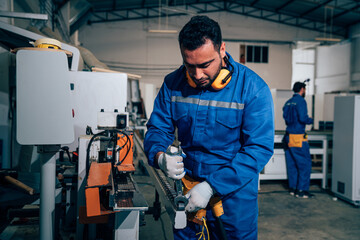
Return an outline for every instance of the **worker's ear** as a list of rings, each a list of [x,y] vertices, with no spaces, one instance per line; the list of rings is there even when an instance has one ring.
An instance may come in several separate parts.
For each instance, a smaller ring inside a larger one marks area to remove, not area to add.
[[[220,47],[220,51],[219,49],[220,53],[221,59],[224,59],[226,57],[226,53],[225,42],[222,42]]]

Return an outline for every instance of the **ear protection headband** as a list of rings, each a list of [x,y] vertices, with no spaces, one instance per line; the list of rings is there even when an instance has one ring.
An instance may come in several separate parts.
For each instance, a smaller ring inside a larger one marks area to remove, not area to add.
[[[224,60],[229,67],[230,65],[231,70],[229,71],[227,68],[223,67],[221,69],[218,75],[211,85],[211,87],[215,90],[220,90],[224,88],[230,81],[231,79],[231,77],[234,71],[234,67],[232,65],[229,61],[227,57],[225,57]],[[187,70],[186,72],[186,78],[188,83],[191,87],[196,88],[197,86],[195,82],[193,81],[188,72]]]

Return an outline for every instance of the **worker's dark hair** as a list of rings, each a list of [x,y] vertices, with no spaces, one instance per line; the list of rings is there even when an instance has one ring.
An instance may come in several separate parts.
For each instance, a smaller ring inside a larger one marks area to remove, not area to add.
[[[221,30],[219,24],[215,21],[206,16],[194,16],[182,29],[179,34],[178,40],[180,47],[189,50],[194,50],[198,48],[204,44],[208,38],[213,42],[215,49],[219,51],[221,46],[222,40]]]
[[[306,87],[306,84],[302,82],[296,82],[294,85],[292,90],[296,93],[298,93],[301,89]]]

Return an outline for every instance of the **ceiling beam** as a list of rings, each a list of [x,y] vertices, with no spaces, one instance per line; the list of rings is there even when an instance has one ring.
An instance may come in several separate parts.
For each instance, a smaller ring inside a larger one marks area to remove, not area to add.
[[[250,6],[254,6],[255,4],[259,2],[259,0],[254,0],[250,5]]]
[[[332,20],[339,17],[344,15],[357,9],[360,7],[358,2],[356,5],[356,6],[350,9],[348,9],[340,13],[335,15],[336,16],[330,17],[330,21],[332,18]]]
[[[320,4],[318,4],[314,7],[306,11],[299,15],[299,17],[303,17],[316,10],[324,6],[333,1],[334,0],[328,0]]]
[[[312,8],[304,13],[301,14],[302,18],[297,14],[284,13],[284,11],[276,12],[287,6],[297,0],[289,0],[284,4],[280,6],[276,9],[256,7],[250,5],[254,5],[259,1],[257,0],[250,3],[246,1],[241,0],[211,1],[210,0],[205,2],[195,2],[183,4],[179,4],[177,3],[175,7],[183,7],[184,11],[178,11],[163,13],[159,14],[158,9],[159,7],[157,3],[147,7],[141,7],[129,9],[116,10],[118,17],[111,15],[111,11],[96,11],[96,18],[90,19],[89,24],[112,21],[136,20],[149,18],[168,17],[185,15],[189,14],[187,11],[192,12],[191,14],[200,14],[225,11],[241,15],[252,17],[269,21],[306,29],[320,32],[324,32],[319,28],[319,24],[323,26],[324,22],[322,21],[315,21],[314,19],[310,19],[306,14],[316,10],[332,1],[333,0],[328,0],[317,6]],[[335,26],[332,28],[337,30],[332,30],[332,34],[336,35],[345,36],[347,31],[343,26]],[[307,25],[303,23],[307,21]],[[172,5],[167,8],[173,7]],[[311,25],[308,23],[314,23]],[[342,31],[338,29],[344,29]]]
[[[284,8],[290,4],[294,2],[294,0],[290,0],[288,1],[279,7],[275,9],[275,12],[279,12],[280,10]]]

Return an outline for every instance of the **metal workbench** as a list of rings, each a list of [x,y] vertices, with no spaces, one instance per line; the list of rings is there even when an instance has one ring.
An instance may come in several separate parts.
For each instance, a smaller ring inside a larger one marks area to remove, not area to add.
[[[308,137],[310,148],[310,154],[316,156],[320,155],[322,160],[321,163],[321,169],[320,171],[312,169],[311,179],[322,179],[322,188],[325,189],[327,188],[328,167],[329,159],[329,155],[332,151],[330,142],[332,141],[332,131],[308,131]],[[285,158],[285,153],[282,147],[282,139],[286,131],[275,131],[275,144],[274,153],[272,157],[264,168],[260,175],[260,180],[283,180],[287,179],[286,163]]]

